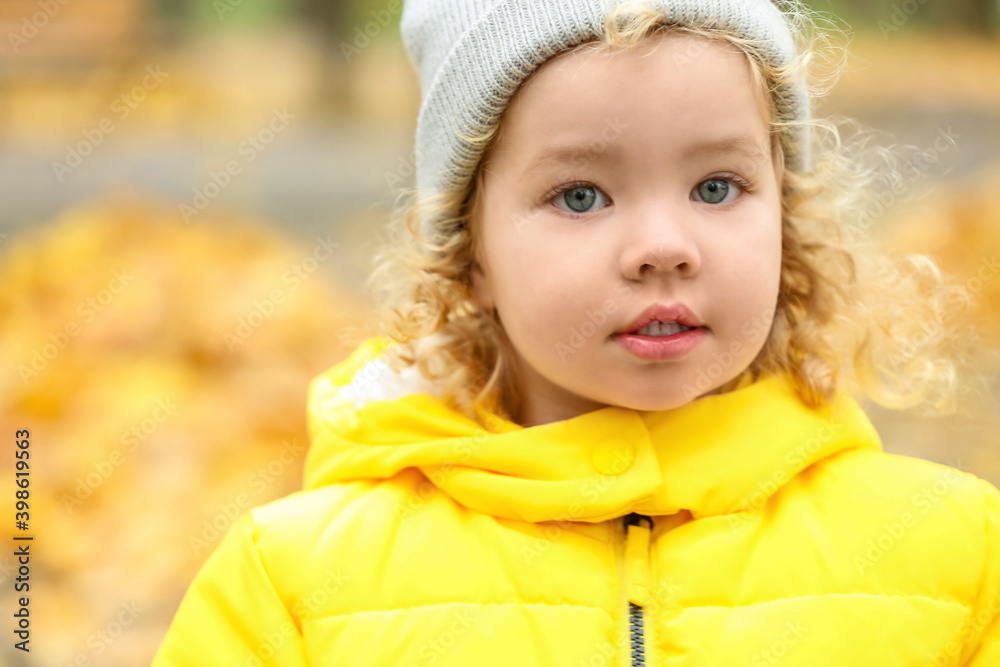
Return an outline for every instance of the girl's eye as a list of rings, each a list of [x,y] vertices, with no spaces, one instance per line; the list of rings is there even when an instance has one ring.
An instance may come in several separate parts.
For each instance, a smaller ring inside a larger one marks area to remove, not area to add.
[[[596,202],[604,199],[606,203],[606,198],[600,190],[588,184],[573,183],[558,187],[545,199],[557,203],[557,207],[569,213],[581,214],[590,211]],[[560,201],[569,209],[563,209],[558,206]]]
[[[735,200],[740,188],[748,188],[748,184],[735,176],[731,176],[728,178],[712,178],[699,183],[694,192],[696,192],[701,201],[711,204],[728,204]]]

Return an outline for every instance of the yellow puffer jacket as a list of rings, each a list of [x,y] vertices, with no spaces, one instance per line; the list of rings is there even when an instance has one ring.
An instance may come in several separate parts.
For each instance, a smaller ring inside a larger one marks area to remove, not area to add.
[[[878,436],[857,403],[843,394],[828,410],[810,411],[799,402],[785,378],[775,375],[725,394],[703,397],[677,410],[651,413],[608,407],[570,419],[526,428],[481,412],[479,423],[448,408],[418,374],[394,374],[379,356],[389,340],[374,337],[312,383],[309,408],[311,442],[303,491],[249,511],[234,524],[193,581],[153,662],[154,667],[235,666],[607,666],[1000,667],[1000,491],[983,480],[952,468],[882,451]]]

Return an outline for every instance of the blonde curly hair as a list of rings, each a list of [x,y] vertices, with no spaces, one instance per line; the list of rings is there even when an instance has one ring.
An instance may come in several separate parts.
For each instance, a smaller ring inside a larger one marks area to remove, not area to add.
[[[972,298],[960,283],[947,280],[930,258],[919,254],[892,258],[866,238],[873,212],[883,208],[878,193],[901,187],[900,154],[873,142],[874,133],[849,119],[831,117],[785,122],[776,121],[774,93],[778,83],[801,75],[813,100],[826,95],[843,71],[847,52],[832,39],[843,32],[823,15],[810,11],[794,0],[777,3],[789,21],[799,56],[783,68],[769,65],[763,55],[766,45],[735,37],[711,24],[675,26],[652,5],[638,0],[622,3],[606,18],[603,38],[574,47],[592,49],[632,48],[654,34],[684,33],[734,44],[746,57],[754,82],[768,93],[772,147],[778,164],[784,164],[780,138],[795,123],[810,125],[812,166],[806,174],[782,169],[782,260],[779,296],[772,326],[760,353],[744,371],[718,389],[724,393],[770,373],[788,373],[802,401],[813,408],[829,404],[842,386],[852,395],[866,395],[882,406],[933,413],[955,413],[960,395],[972,385],[963,381],[977,337],[967,318]],[[483,145],[483,157],[466,189],[415,201],[415,189],[402,191],[404,204],[397,208],[367,284],[377,302],[379,330],[398,344],[386,348],[386,362],[396,371],[415,364],[421,373],[440,387],[447,402],[471,417],[481,408],[517,423],[524,407],[512,346],[495,312],[478,309],[472,299],[470,271],[475,266],[478,237],[476,208],[483,185],[482,167],[503,126],[503,119],[489,134],[468,138]],[[438,244],[420,235],[421,222],[429,216],[442,219]],[[842,128],[854,130],[847,141]]]

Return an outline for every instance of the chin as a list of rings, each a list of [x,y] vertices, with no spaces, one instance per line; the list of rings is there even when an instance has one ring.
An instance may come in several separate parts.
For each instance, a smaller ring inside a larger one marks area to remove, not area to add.
[[[618,403],[619,407],[642,411],[660,411],[676,409],[691,402],[697,397],[688,398],[681,394],[662,397],[648,397],[637,398],[633,400],[626,400]]]
[[[697,388],[690,384],[686,384],[672,391],[659,394],[652,394],[636,395],[631,393],[627,396],[620,396],[615,400],[609,402],[614,405],[635,410],[648,411],[660,411],[676,409],[701,398],[721,394],[723,384],[711,387],[707,390]]]

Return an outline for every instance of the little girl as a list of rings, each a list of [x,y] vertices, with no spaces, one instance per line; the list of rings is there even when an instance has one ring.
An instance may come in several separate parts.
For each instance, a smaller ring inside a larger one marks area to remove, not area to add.
[[[423,98],[416,134],[417,187],[372,278],[384,303],[383,329],[310,387],[310,447],[302,491],[243,514],[195,578],[154,661],[154,666],[599,665],[878,667],[994,667],[1000,664],[1000,491],[986,482],[949,466],[887,453],[856,399],[867,396],[890,407],[953,409],[970,338],[957,325],[968,295],[944,282],[926,258],[888,259],[864,241],[854,221],[874,195],[876,172],[830,122],[811,118],[810,98],[822,93],[811,70],[820,43],[804,8],[764,0],[406,0],[400,25],[404,44],[421,77]]]

